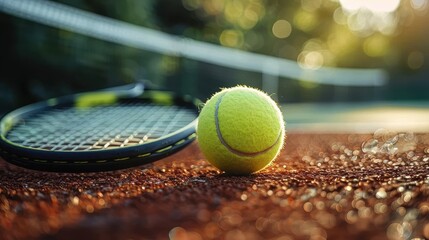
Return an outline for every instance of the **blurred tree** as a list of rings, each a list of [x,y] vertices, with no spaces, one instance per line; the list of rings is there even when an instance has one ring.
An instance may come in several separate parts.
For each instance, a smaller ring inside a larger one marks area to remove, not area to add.
[[[347,0],[294,0],[290,1],[274,0],[130,0],[122,1],[108,0],[104,1],[88,0],[57,0],[55,1],[105,16],[141,26],[220,45],[297,61],[302,68],[316,69],[323,66],[338,67],[381,67],[391,71],[392,80],[389,86],[383,89],[385,95],[367,99],[369,89],[358,90],[313,84],[300,81],[281,80],[280,91],[285,94],[278,99],[290,101],[320,101],[392,99],[429,99],[424,89],[428,88],[429,35],[429,4],[427,0],[375,0],[371,1]],[[23,104],[46,98],[84,90],[96,89],[147,78],[161,86],[165,86],[179,92],[188,93],[203,97],[223,86],[231,86],[238,83],[260,86],[260,74],[227,69],[174,56],[166,56],[106,42],[67,31],[48,27],[20,19],[0,14],[0,26],[3,34],[0,42],[5,48],[1,57],[0,107],[9,110]]]

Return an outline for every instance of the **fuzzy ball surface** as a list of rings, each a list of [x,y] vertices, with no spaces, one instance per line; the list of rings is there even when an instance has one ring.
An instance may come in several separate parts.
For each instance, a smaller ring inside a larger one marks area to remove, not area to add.
[[[229,174],[238,175],[244,175],[256,172],[265,168],[276,158],[283,146],[285,137],[285,124],[282,113],[275,102],[266,94],[256,89],[243,86],[224,89],[211,97],[206,103],[200,113],[198,122],[197,131],[198,141],[201,150],[209,162],[219,169]]]

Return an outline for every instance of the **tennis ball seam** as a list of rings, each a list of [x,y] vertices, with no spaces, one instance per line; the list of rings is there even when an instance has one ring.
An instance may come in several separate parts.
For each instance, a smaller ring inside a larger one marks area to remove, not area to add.
[[[260,151],[254,152],[245,152],[234,148],[229,145],[223,137],[222,133],[220,129],[218,114],[220,105],[221,101],[222,103],[222,98],[228,93],[223,93],[218,99],[215,106],[215,115],[214,113],[216,132],[218,137],[222,145],[227,148],[227,150],[239,156],[248,157],[254,157],[265,153],[269,151],[275,146],[276,146],[282,135],[280,130],[280,132],[276,140],[272,145],[267,148]]]

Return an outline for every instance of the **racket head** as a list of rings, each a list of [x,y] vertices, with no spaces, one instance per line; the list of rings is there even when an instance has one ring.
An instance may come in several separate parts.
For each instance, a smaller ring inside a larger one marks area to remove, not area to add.
[[[170,92],[150,90],[143,91],[142,86],[137,85],[130,89],[114,89],[56,98],[26,106],[7,114],[0,122],[0,155],[7,161],[16,165],[35,170],[62,172],[91,172],[115,170],[127,168],[149,163],[161,159],[178,151],[193,141],[196,137],[195,132],[200,101],[189,96],[182,97]]]

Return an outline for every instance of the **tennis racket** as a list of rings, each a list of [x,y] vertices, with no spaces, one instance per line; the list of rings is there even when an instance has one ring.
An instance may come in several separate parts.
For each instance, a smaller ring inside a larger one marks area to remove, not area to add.
[[[153,162],[178,151],[193,141],[196,137],[195,132],[200,101],[189,96],[181,97],[170,92],[150,90],[144,89],[143,82],[120,87],[56,98],[23,107],[12,112],[3,117],[0,123],[0,155],[8,162],[26,168],[45,171],[66,172],[93,172],[123,169]]]

